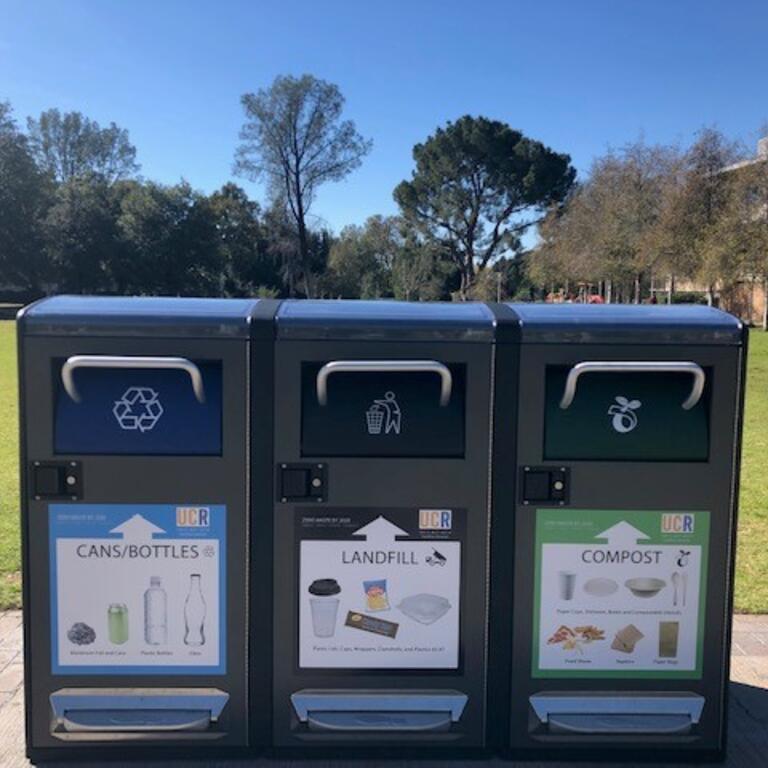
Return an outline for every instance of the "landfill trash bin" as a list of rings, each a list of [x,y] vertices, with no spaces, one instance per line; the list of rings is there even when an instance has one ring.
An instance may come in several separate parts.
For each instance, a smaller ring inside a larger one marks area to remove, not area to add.
[[[251,527],[250,453],[269,457],[271,438],[264,426],[271,422],[270,385],[254,381],[252,406],[249,382],[265,370],[270,381],[274,302],[239,300],[61,297],[42,300],[21,311],[18,319],[21,405],[23,570],[27,740],[30,759],[120,757],[221,754],[267,739],[268,713],[248,703],[247,684],[269,684],[270,660],[256,658],[247,669],[246,588],[249,540],[263,549]],[[270,504],[271,459],[264,470],[254,469],[266,503]],[[251,577],[269,580],[269,560],[255,559]],[[249,715],[259,719],[249,735]]]
[[[492,681],[495,700],[508,702],[494,723],[500,746],[522,756],[541,754],[583,759],[589,755],[667,754],[704,760],[720,756],[724,748],[738,470],[747,335],[739,320],[708,307],[496,305],[497,326],[492,577],[492,669],[505,670]],[[505,386],[519,373],[519,392]]]
[[[274,745],[305,750],[382,747],[449,750],[485,744],[489,455],[493,316],[484,305],[349,301],[285,301],[278,310],[275,356],[275,410],[274,611]]]

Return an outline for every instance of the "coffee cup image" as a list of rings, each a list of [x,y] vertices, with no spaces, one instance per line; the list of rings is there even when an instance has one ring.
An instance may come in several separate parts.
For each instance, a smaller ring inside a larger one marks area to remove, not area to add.
[[[308,588],[310,595],[310,603],[314,636],[324,638],[334,637],[340,599],[337,597],[342,590],[336,579],[326,578],[313,581]]]

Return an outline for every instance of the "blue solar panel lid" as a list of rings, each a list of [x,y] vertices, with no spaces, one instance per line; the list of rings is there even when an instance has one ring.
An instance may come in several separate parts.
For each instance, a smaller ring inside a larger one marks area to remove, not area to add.
[[[289,300],[282,303],[277,314],[277,335],[280,339],[331,340],[437,340],[470,342],[492,340],[494,320],[492,313],[485,305],[478,303],[439,303],[380,300]]]
[[[247,337],[251,335],[251,326],[261,302],[257,299],[79,296],[62,295],[41,300],[21,310],[19,317],[24,333],[36,335],[101,335],[140,336],[150,333],[167,336],[196,337],[224,336],[229,337]]]
[[[704,305],[660,305],[512,303],[506,305],[518,318],[522,342],[554,343],[705,344],[737,345],[742,343],[744,327],[740,320],[725,312]]]

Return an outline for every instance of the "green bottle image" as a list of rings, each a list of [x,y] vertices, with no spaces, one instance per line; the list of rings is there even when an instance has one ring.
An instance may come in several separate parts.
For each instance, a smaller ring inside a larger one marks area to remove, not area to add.
[[[124,644],[129,639],[129,625],[128,610],[126,605],[122,603],[111,603],[108,609],[108,635],[109,639],[112,644]]]

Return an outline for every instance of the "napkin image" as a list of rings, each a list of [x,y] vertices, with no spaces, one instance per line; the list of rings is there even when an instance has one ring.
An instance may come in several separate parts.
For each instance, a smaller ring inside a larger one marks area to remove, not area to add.
[[[633,624],[629,624],[621,629],[617,632],[611,645],[611,649],[624,653],[632,653],[638,641],[644,637],[643,633],[638,630]]]

